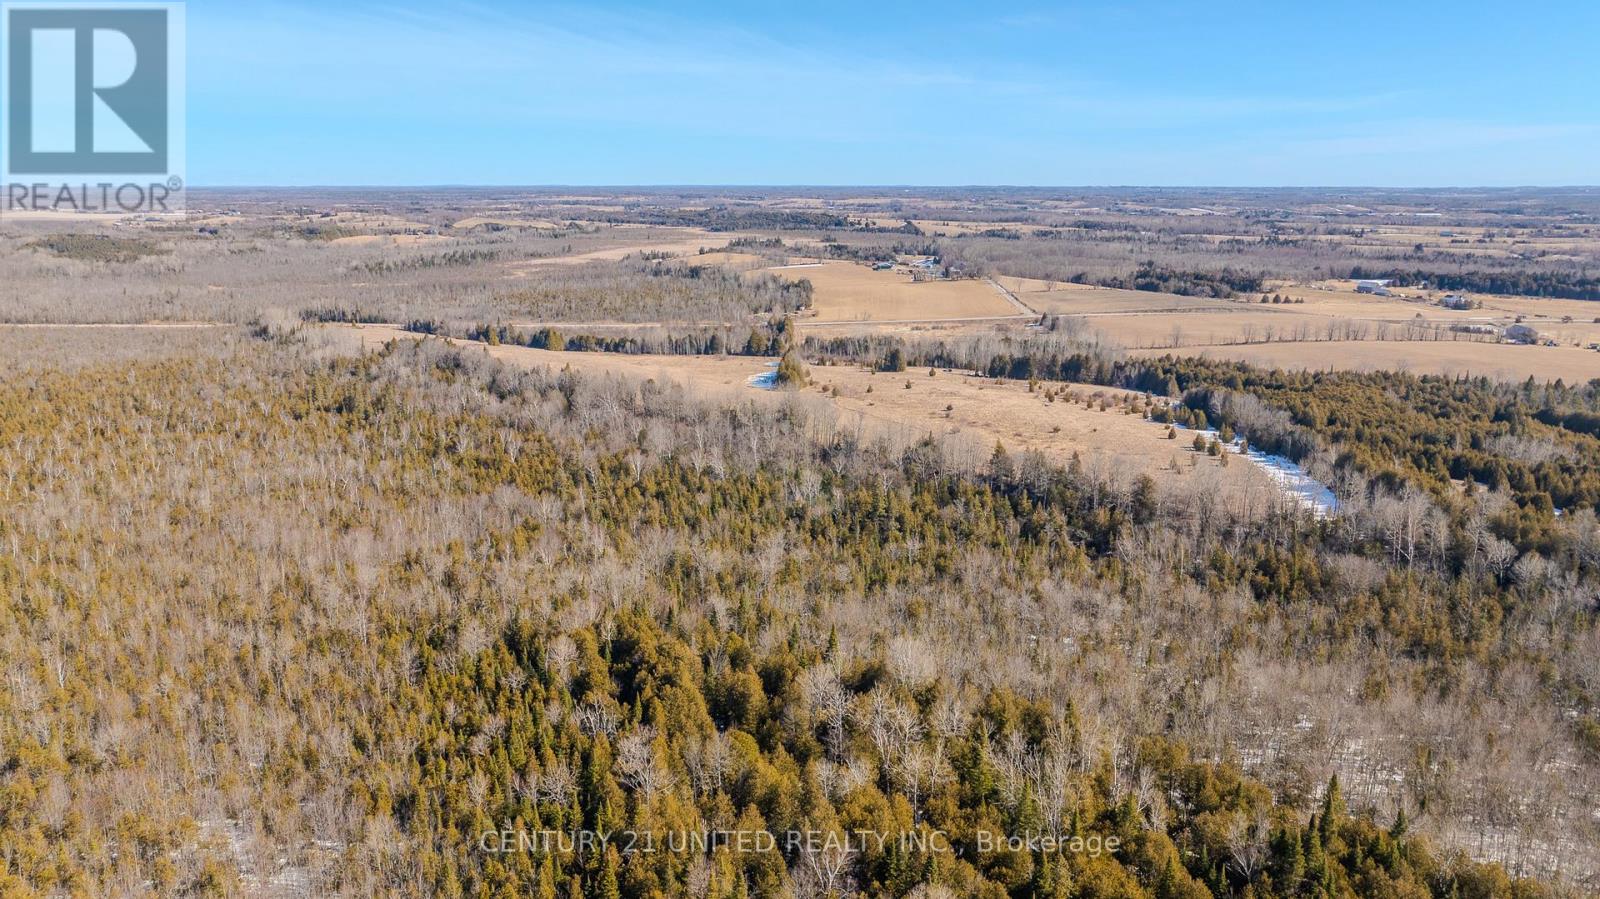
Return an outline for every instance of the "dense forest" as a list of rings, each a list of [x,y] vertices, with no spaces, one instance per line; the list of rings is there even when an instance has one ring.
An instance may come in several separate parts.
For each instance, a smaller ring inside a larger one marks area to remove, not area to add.
[[[1238,517],[1200,482],[1181,495],[998,449],[982,472],[959,470],[932,440],[901,449],[860,444],[801,404],[715,408],[663,386],[503,369],[471,351],[408,345],[359,359],[324,359],[293,346],[251,341],[185,360],[15,372],[0,389],[0,439],[9,450],[0,521],[0,891],[7,895],[220,895],[294,888],[320,895],[621,896],[1547,896],[1592,873],[1595,697],[1591,610],[1562,592],[1554,558],[1539,580],[1451,569],[1455,531],[1401,559],[1381,508],[1319,523],[1287,506],[1265,517]],[[1451,849],[1476,838],[1483,865]]]
[[[1593,508],[1600,502],[1600,437],[1591,429],[1596,409],[1600,409],[1600,380],[1576,389],[1557,383],[1509,385],[1483,378],[1467,379],[1387,373],[1307,373],[1258,370],[1240,365],[1197,364],[1189,360],[1163,360],[1150,366],[1153,377],[1194,387],[1185,394],[1185,404],[1210,411],[1216,423],[1229,422],[1260,444],[1299,458],[1306,454],[1301,429],[1342,452],[1343,460],[1389,486],[1410,482],[1445,496],[1458,485],[1473,489],[1487,488],[1510,495],[1520,504],[1543,510]],[[1244,392],[1289,415],[1272,419],[1233,409],[1233,394]],[[1559,411],[1576,403],[1583,411]]]

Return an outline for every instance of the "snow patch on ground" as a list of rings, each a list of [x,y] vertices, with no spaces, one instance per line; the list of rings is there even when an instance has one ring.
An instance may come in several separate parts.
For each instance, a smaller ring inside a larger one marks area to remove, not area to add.
[[[1253,448],[1246,450],[1244,440],[1236,438],[1232,443],[1224,444],[1228,451],[1236,455],[1241,455],[1263,470],[1276,485],[1319,518],[1329,517],[1339,510],[1339,502],[1330,488],[1308,475],[1300,465],[1285,457],[1262,452]],[[1221,440],[1217,430],[1209,428],[1196,432],[1208,438]],[[1193,430],[1180,426],[1180,430]]]
[[[768,371],[755,375],[748,379],[748,385],[757,389],[772,390],[777,389],[777,369],[779,365],[779,361],[773,361],[766,364]]]

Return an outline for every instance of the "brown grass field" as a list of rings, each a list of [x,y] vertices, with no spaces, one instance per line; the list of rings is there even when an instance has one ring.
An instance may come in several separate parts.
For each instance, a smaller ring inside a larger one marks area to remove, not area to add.
[[[689,264],[700,265],[719,266],[741,272],[745,272],[768,267],[772,264],[768,258],[750,253],[734,252],[723,250],[714,250],[687,257],[683,260]]]
[[[1456,374],[1465,372],[1519,380],[1528,377],[1578,379],[1600,378],[1600,354],[1586,347],[1600,341],[1600,304],[1573,300],[1475,295],[1482,308],[1455,311],[1437,305],[1438,292],[1398,291],[1399,296],[1383,297],[1357,293],[1350,282],[1275,283],[1266,291],[1298,302],[1261,305],[1255,295],[1228,300],[1066,285],[1002,277],[1023,302],[1043,313],[1078,316],[1110,339],[1134,350],[1158,354],[1176,349],[1282,367],[1372,369],[1399,366],[1412,371]],[[1560,346],[1504,346],[1484,337],[1451,331],[1456,326],[1490,325],[1502,329],[1520,321]],[[1418,327],[1438,330],[1438,341],[1408,332]]]
[[[553,256],[519,262],[509,268],[513,276],[525,275],[530,269],[553,265],[579,265],[596,261],[617,261],[632,255],[644,253],[661,253],[686,256],[698,254],[702,249],[723,249],[736,235],[713,235],[701,229],[677,228],[670,232],[685,235],[675,239],[651,239],[647,242],[626,242],[619,246],[572,254]],[[613,236],[626,241],[628,229],[617,226]]]
[[[583,374],[605,374],[678,383],[705,398],[773,403],[804,402],[833,416],[837,428],[903,448],[929,435],[943,439],[973,466],[984,463],[997,443],[1014,453],[1033,449],[1062,464],[1076,456],[1085,467],[1123,480],[1145,472],[1165,482],[1179,480],[1223,484],[1231,501],[1250,503],[1253,509],[1278,500],[1282,493],[1255,467],[1236,458],[1228,466],[1193,451],[1186,436],[1166,440],[1166,427],[1126,411],[1119,401],[1135,397],[1131,392],[1087,385],[1051,385],[1063,391],[1054,401],[1047,400],[1044,388],[1031,393],[1026,383],[993,380],[940,369],[931,378],[926,369],[895,374],[873,372],[852,366],[811,367],[812,385],[801,392],[764,390],[750,386],[750,379],[768,370],[764,359],[748,357],[664,356],[545,351],[522,347],[453,340],[451,345],[473,348],[507,364],[526,367],[569,368]],[[436,339],[386,326],[327,325],[320,328],[334,350],[345,353],[376,349],[393,340]]]
[[[1367,230],[1358,236],[1344,234],[1320,235],[1316,239],[1348,250],[1404,250],[1420,244],[1428,251],[1450,254],[1510,258],[1541,252],[1547,254],[1577,258],[1594,250],[1596,241],[1592,235],[1575,233],[1567,235],[1537,234],[1522,229],[1471,227],[1443,227],[1438,224],[1387,225]]]
[[[1249,306],[1229,300],[1180,296],[1171,294],[1073,285],[1069,288],[1059,286],[1054,290],[1039,290],[1022,292],[1017,295],[1041,313],[1061,315],[1082,315],[1144,313],[1155,314],[1230,311]],[[1016,279],[1004,279],[1004,284]]]
[[[1568,383],[1581,383],[1600,377],[1600,352],[1567,347],[1545,347],[1490,343],[1381,341],[1320,341],[1300,343],[1281,343],[1184,348],[1184,354],[1241,361],[1260,366],[1290,370],[1345,370],[1360,371],[1393,370],[1424,374],[1485,376],[1500,380],[1521,381],[1530,376],[1542,381],[1564,380]],[[1157,356],[1171,354],[1172,350],[1148,349],[1131,351],[1135,356]]]
[[[1006,275],[995,275],[995,281],[1020,296],[1034,293],[1055,294],[1059,292],[1092,291],[1102,289],[1091,285],[1074,283],[1069,281],[1050,281],[1039,279]],[[1061,297],[1062,300],[1069,300],[1069,297]]]
[[[866,266],[851,262],[829,261],[769,268],[764,270],[787,278],[810,280],[814,289],[814,316],[807,320],[811,323],[931,321],[1020,316],[1018,309],[992,284],[979,280],[913,282],[909,276],[897,271],[874,271]]]

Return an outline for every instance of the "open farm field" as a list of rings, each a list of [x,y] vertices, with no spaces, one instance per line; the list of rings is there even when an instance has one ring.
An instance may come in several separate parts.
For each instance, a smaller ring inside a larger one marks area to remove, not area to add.
[[[1400,371],[1421,374],[1482,376],[1504,381],[1523,381],[1532,376],[1536,381],[1562,380],[1569,384],[1581,384],[1600,377],[1600,352],[1568,347],[1545,347],[1490,343],[1413,341],[1325,341],[1218,346],[1186,347],[1182,352],[1207,358],[1230,359],[1268,368],[1317,371]],[[1157,356],[1170,354],[1172,350],[1133,350],[1134,355]]]
[[[913,282],[909,275],[896,271],[876,271],[856,263],[831,261],[818,264],[795,264],[765,270],[789,279],[810,281],[814,291],[814,321],[818,323],[923,321],[1010,317],[1019,315],[1019,311],[995,286],[979,280]]]
[[[654,254],[668,256],[689,256],[698,254],[702,249],[718,249],[726,247],[730,239],[729,235],[714,235],[693,229],[674,229],[670,231],[645,233],[619,228],[609,230],[608,235],[617,245],[591,251],[556,254],[515,264],[508,268],[513,276],[523,276],[528,270],[545,266],[574,266],[594,262],[618,261],[638,254]]]

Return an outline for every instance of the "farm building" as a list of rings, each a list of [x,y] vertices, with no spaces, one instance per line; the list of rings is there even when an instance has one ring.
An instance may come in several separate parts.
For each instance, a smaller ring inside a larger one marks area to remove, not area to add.
[[[1460,310],[1469,310],[1477,308],[1480,304],[1468,296],[1460,294],[1449,294],[1440,299],[1439,305],[1447,309]]]
[[[1379,280],[1365,279],[1356,281],[1356,290],[1360,293],[1381,296],[1390,296],[1392,295],[1388,289],[1389,280]]]

